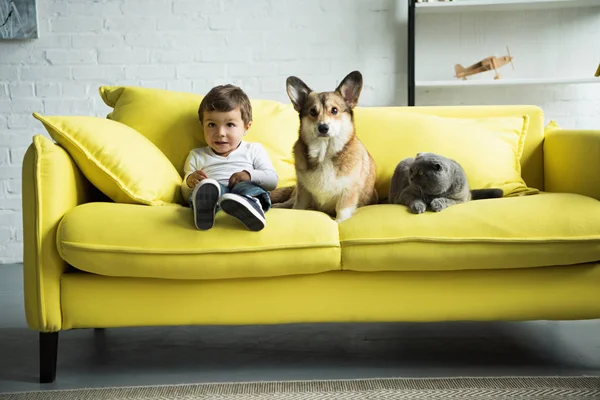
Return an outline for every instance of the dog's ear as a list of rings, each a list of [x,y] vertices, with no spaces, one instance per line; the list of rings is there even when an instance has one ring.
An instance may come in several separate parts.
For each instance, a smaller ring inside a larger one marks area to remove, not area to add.
[[[289,76],[286,81],[286,87],[287,93],[296,111],[299,112],[301,111],[308,97],[308,94],[312,92],[312,91],[303,81],[298,78],[294,76]]]
[[[351,108],[353,108],[357,105],[358,101],[362,88],[363,81],[362,74],[358,71],[353,71],[345,77],[336,89],[336,91],[344,98]]]

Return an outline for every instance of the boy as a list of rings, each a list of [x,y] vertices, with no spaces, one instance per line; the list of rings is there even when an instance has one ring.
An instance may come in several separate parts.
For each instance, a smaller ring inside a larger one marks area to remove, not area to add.
[[[219,85],[210,90],[199,106],[199,119],[203,126],[205,139],[208,146],[190,150],[184,169],[185,174],[181,188],[183,196],[191,201],[196,229],[207,230],[213,227],[216,212],[220,209],[239,220],[251,231],[260,231],[266,226],[265,213],[271,206],[270,197],[267,191],[275,189],[278,182],[278,176],[266,152],[261,144],[242,141],[252,123],[252,111],[250,102],[247,96],[239,87],[232,85]]]

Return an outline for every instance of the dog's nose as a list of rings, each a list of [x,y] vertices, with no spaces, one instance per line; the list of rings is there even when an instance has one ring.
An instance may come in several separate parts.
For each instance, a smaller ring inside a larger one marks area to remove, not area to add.
[[[319,123],[318,128],[319,133],[324,134],[328,133],[329,128],[327,124],[320,124]]]

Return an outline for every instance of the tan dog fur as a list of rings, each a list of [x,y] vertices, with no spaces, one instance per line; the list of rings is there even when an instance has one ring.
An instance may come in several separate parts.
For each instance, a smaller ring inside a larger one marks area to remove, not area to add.
[[[292,76],[287,79],[287,93],[300,119],[299,137],[293,149],[297,179],[297,184],[293,191],[289,187],[277,189],[271,193],[274,208],[313,209],[327,213],[340,222],[349,219],[358,207],[377,203],[378,197],[375,189],[376,167],[372,157],[356,135],[353,114],[353,110],[357,103],[362,87],[362,75],[357,70],[347,75],[333,92],[314,92],[299,78]]]

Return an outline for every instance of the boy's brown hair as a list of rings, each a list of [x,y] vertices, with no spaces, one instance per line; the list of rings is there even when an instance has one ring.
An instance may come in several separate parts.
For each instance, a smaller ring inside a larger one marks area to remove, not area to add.
[[[252,110],[250,100],[242,89],[231,84],[217,86],[211,89],[201,101],[198,112],[200,122],[203,123],[204,112],[209,112],[213,111],[222,112],[228,112],[240,107],[241,117],[246,126],[252,121]]]

